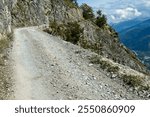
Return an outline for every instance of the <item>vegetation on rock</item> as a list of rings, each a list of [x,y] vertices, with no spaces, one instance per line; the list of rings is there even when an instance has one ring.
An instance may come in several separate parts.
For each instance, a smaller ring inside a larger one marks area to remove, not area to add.
[[[105,27],[103,26],[107,24],[107,19],[105,15],[101,13],[103,12],[100,10],[97,11],[98,16],[96,18],[96,25],[100,27],[100,28],[103,27]]]
[[[72,8],[76,8],[78,5],[77,0],[64,0],[67,5]]]
[[[51,23],[50,23],[49,27],[50,25],[49,29],[45,29],[45,31],[49,33],[54,35],[58,35],[62,37],[63,37],[63,39],[74,44],[77,44],[81,38],[83,33],[83,29],[81,29],[80,25],[76,22],[69,22],[66,24],[60,24],[60,25],[55,22]]]
[[[95,17],[95,15],[94,15],[92,7],[90,7],[90,6],[86,4],[82,4],[80,7],[83,11],[83,17],[86,19],[93,20]]]

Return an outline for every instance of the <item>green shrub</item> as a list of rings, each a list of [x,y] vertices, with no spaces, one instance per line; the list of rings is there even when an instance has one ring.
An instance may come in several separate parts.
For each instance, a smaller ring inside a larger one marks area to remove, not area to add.
[[[119,71],[119,67],[117,66],[112,66],[107,69],[108,72],[112,72],[115,73]]]
[[[85,49],[89,49],[94,52],[99,54],[103,54],[101,53],[102,51],[102,47],[103,47],[102,43],[98,42],[100,41],[91,42],[91,41],[84,38],[80,38],[82,39],[79,41],[81,47],[83,47]]]
[[[83,29],[81,29],[79,24],[76,22],[70,22],[67,24],[61,24],[59,25],[55,22],[49,24],[49,28],[44,30],[46,32],[53,35],[57,35],[63,37],[63,39],[74,44],[77,44],[82,36],[83,32]]]
[[[49,26],[51,30],[51,31],[48,32],[54,35],[58,35],[59,33],[59,25],[55,22],[53,22],[49,24]]]
[[[142,84],[142,78],[138,76],[128,75],[123,75],[122,77],[125,84],[129,85],[133,87],[141,86]]]
[[[71,8],[76,8],[78,5],[77,0],[64,0],[67,6],[69,6]]]
[[[109,62],[102,60],[101,59],[99,56],[94,56],[90,58],[90,62],[93,64],[99,64],[100,65],[100,69],[101,67],[102,69],[107,71],[108,72],[114,72],[114,73],[119,71],[119,67],[118,66],[114,66],[109,63]]]
[[[107,24],[107,19],[105,15],[103,14],[102,14],[101,10],[98,10],[97,12],[98,16],[96,18],[96,25],[101,28],[102,27],[106,24]]]
[[[9,44],[7,39],[1,39],[0,42],[0,52],[1,52],[8,47]]]
[[[114,66],[109,63],[106,61],[101,61],[100,63],[100,67],[108,72],[112,72],[115,73],[119,71],[119,67],[118,66]]]
[[[83,11],[83,16],[85,19],[89,19],[92,20],[95,16],[93,12],[93,11],[92,7],[91,7],[86,4],[82,4],[80,7]]]
[[[49,28],[45,28],[47,29],[42,30],[47,33],[52,34],[52,33]]]
[[[2,39],[0,39],[0,53],[4,52],[2,51],[9,47],[10,41],[11,41],[13,37],[11,36],[13,36],[12,33],[10,33],[2,37]]]
[[[66,37],[66,41],[68,41],[74,44],[77,44],[80,39],[80,37],[81,37],[83,33],[83,29],[81,29],[79,24],[76,22],[72,22],[68,23],[66,27],[67,27],[65,31]]]
[[[111,33],[111,37],[112,36],[116,38],[120,37],[119,36],[119,34],[114,30],[116,29],[113,29],[110,25],[108,28]]]
[[[100,56],[96,55],[94,57],[93,55],[90,59],[90,62],[93,64],[100,64],[101,63],[101,59]]]

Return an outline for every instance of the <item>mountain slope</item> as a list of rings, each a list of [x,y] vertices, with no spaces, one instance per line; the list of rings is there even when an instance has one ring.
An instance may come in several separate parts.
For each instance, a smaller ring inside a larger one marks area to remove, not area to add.
[[[134,26],[142,22],[143,21],[147,19],[145,18],[140,18],[142,17],[138,18],[137,18],[125,21],[114,24],[112,24],[112,27],[118,32],[120,32]]]
[[[119,33],[122,43],[123,43],[129,48],[132,50],[136,51],[136,52],[139,57],[144,63],[148,65],[149,68],[150,64],[150,59],[147,57],[150,57],[149,53],[150,51],[150,19],[145,21],[144,21],[140,23],[137,25],[131,27],[124,30]]]
[[[99,52],[99,54],[103,54],[103,56],[107,56],[108,58],[112,59],[116,62],[121,63],[139,71],[146,72],[146,69],[143,64],[141,64],[133,53],[126,48],[122,47],[122,46],[119,41],[115,34],[115,33],[108,25],[103,29],[100,28],[90,21],[83,18],[83,14],[81,9],[77,6],[76,6],[69,0],[37,0],[39,1],[27,0],[23,1],[17,0],[16,1],[10,0],[6,0],[1,3],[4,10],[4,13],[7,14],[2,21],[8,21],[4,23],[6,28],[2,28],[3,32],[8,30],[9,29],[17,27],[32,26],[42,25],[44,24],[48,26],[49,26],[50,33],[53,32],[57,33],[57,30],[62,34],[62,30],[66,30],[68,27],[64,26],[71,22],[75,23],[76,22],[79,26],[80,24],[80,28],[83,28],[83,33],[78,37],[81,37],[78,42],[78,44],[85,47]],[[70,33],[67,32],[63,32],[63,36]],[[61,31],[60,31],[57,29],[61,29]],[[9,20],[4,20],[4,19],[8,19]]]
[[[149,51],[150,49],[150,30],[149,32],[150,28],[150,19],[148,20],[147,20],[139,24],[129,28],[125,30],[120,32],[119,34],[122,42],[128,47],[133,50],[140,51]]]
[[[14,42],[12,56],[11,56],[14,61],[14,78],[9,77],[14,81],[14,96],[10,97],[13,99],[60,99],[61,95],[65,99],[84,99],[88,96],[88,99],[137,99],[145,99],[149,98],[149,78],[148,74],[149,72],[146,68],[137,58],[135,54],[121,44],[115,31],[107,24],[102,27],[98,27],[93,21],[84,19],[83,14],[81,9],[69,0],[23,0],[25,1],[17,0],[3,0],[0,4],[3,10],[2,14],[4,14],[0,20],[2,26],[1,33],[2,37],[14,30]],[[20,28],[21,27],[29,27],[34,25],[34,28]],[[47,31],[50,35],[46,34],[41,30]],[[71,44],[65,41],[69,41],[77,45]],[[22,70],[24,75],[22,76],[20,70]],[[138,91],[144,90],[142,94]],[[40,91],[42,94],[41,98],[39,95]],[[55,37],[59,35],[59,39]],[[38,90],[35,90],[37,86]],[[25,93],[22,93],[24,89]]]
[[[70,43],[66,42],[59,38],[47,34],[43,32],[33,28],[24,28],[22,29],[16,29],[14,33],[14,42],[12,54],[14,69],[14,95],[9,99],[93,99],[142,99],[142,97],[134,94],[126,89],[119,80],[117,81],[110,78],[106,74],[102,69],[97,69],[96,66],[91,64],[88,58],[99,55],[83,49]],[[111,64],[119,67],[118,75],[125,74],[132,75],[138,75],[142,77],[145,75],[138,72],[122,65],[116,64],[106,58],[102,58],[103,61],[107,61]],[[118,76],[112,77],[118,79]]]

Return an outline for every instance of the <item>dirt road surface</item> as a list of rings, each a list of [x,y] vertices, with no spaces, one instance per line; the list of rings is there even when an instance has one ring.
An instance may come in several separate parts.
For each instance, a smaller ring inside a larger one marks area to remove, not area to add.
[[[83,49],[68,42],[64,41],[58,37],[55,37],[45,33],[37,29],[31,28],[22,28],[14,30],[14,40],[12,52],[13,66],[13,76],[14,84],[13,88],[14,92],[10,99],[33,100],[53,100],[55,99],[59,100],[66,99],[72,100],[77,99],[139,99],[133,95],[129,93],[120,85],[111,79],[106,76],[103,72],[96,69],[87,59],[88,57],[92,56],[93,53],[89,51]]]

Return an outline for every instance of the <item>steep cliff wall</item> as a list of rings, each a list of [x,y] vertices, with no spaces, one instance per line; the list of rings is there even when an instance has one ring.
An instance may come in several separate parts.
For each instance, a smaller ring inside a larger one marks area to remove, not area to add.
[[[17,0],[17,1],[13,7],[11,12],[12,18],[12,24],[15,26],[25,26],[36,25],[49,24],[49,22],[55,22],[53,21],[60,23],[64,23],[72,21],[78,21],[83,19],[82,15],[79,9],[75,7],[74,8],[70,8],[66,3],[64,0],[24,0],[26,1]]]
[[[76,21],[83,20],[82,13],[77,7],[72,7],[67,4],[64,0],[0,0],[0,28],[1,26],[0,33],[1,33],[5,31],[10,31],[12,25],[13,28],[16,27],[31,26],[36,25],[49,24],[49,22],[54,22],[54,21],[58,23],[66,23],[71,21],[72,22]]]
[[[88,48],[104,56],[124,65],[126,65],[136,70],[140,71],[145,72],[146,70],[145,66],[139,62],[134,54],[128,50],[128,49],[121,45],[118,38],[111,29],[108,25],[103,29],[100,28],[90,21],[84,19],[82,13],[81,9],[80,9],[76,6],[68,2],[68,0],[0,0],[0,33],[2,34],[6,32],[11,32],[12,28],[28,26],[36,26],[46,24],[48,25],[54,22],[59,26],[59,25],[66,24],[69,22],[77,22],[83,30],[83,34],[82,34],[78,44],[85,48]],[[68,28],[65,25],[64,29]]]

